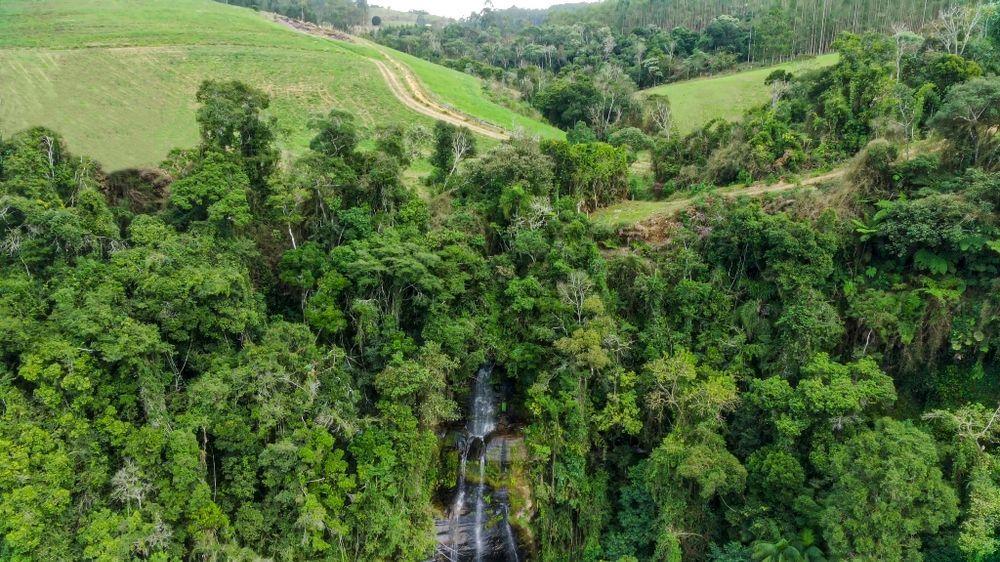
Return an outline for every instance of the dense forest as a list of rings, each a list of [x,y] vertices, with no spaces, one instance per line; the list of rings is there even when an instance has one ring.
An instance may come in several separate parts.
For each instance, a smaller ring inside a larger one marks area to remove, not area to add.
[[[951,42],[941,23],[926,35],[841,32],[831,46],[841,55],[836,65],[799,76],[771,75],[775,97],[736,123],[713,122],[683,138],[646,106],[636,116],[653,124],[631,128],[605,95],[621,85],[610,77],[588,102],[566,142],[519,137],[483,148],[469,132],[440,122],[433,128],[366,127],[337,109],[315,122],[309,153],[290,161],[280,159],[267,93],[238,82],[205,81],[196,96],[200,143],[170,152],[159,167],[106,173],[97,161],[70,153],[57,132],[36,127],[0,139],[0,559],[14,561],[103,560],[426,560],[436,555],[435,521],[446,517],[460,455],[447,436],[463,425],[480,368],[489,364],[508,433],[522,437],[525,460],[512,471],[506,492],[522,559],[560,561],[998,560],[1000,553],[1000,80],[996,72],[1000,35],[983,21]],[[683,209],[655,240],[631,239],[591,221],[587,212],[627,198],[656,196],[655,190],[710,193]],[[707,186],[845,165],[845,179],[832,187],[767,199],[712,197]],[[406,187],[401,174],[418,157],[433,163],[424,196]],[[638,151],[651,151],[658,187],[642,186],[629,173]]]
[[[748,23],[748,33],[767,33],[772,20],[754,20],[766,14],[776,13],[781,15],[781,23],[789,25],[794,32],[789,43],[791,54],[818,53],[829,48],[839,32],[890,31],[895,24],[905,25],[911,29],[920,29],[935,19],[940,11],[954,6],[981,3],[974,1],[959,2],[944,0],[612,0],[590,5],[582,5],[564,9],[557,6],[550,10],[548,21],[554,24],[571,25],[584,22],[611,25],[625,34],[626,30],[654,26],[669,30],[679,26],[701,31],[720,15],[729,15]]]
[[[547,11],[520,10],[486,10],[465,20],[439,28],[415,26],[396,26],[379,29],[372,35],[375,40],[402,51],[467,72],[509,88],[545,113],[546,94],[570,82],[596,82],[598,73],[622,74],[633,88],[646,88],[677,80],[719,73],[742,65],[782,61],[836,50],[834,42],[842,30],[858,34],[872,31],[913,38],[918,31],[944,39],[948,53],[964,54],[968,44],[991,31],[996,7],[982,2],[967,6],[942,1],[894,0],[863,2],[815,1],[779,2],[760,0],[755,2],[645,1],[618,0],[590,5],[557,6]],[[566,124],[557,119],[552,123],[565,128]]]

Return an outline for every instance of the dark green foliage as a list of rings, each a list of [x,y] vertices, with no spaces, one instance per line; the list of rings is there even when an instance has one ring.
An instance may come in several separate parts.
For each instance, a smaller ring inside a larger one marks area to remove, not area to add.
[[[843,61],[830,70],[791,80],[791,89],[736,124],[716,122],[684,138],[659,129],[653,145],[655,173],[665,182],[745,180],[823,165],[861,151],[840,189],[762,201],[709,196],[684,208],[655,245],[596,230],[584,212],[628,197],[629,153],[650,140],[626,119],[598,131],[614,144],[599,143],[587,125],[575,129],[572,142],[513,139],[477,157],[469,132],[440,123],[435,130],[435,174],[442,196],[429,203],[407,190],[400,177],[410,155],[399,129],[379,129],[367,140],[351,116],[335,110],[319,123],[310,154],[278,167],[265,95],[239,83],[206,83],[199,92],[202,145],[170,153],[160,172],[110,180],[92,160],[71,156],[55,132],[33,128],[0,141],[0,558],[7,560],[428,560],[435,552],[435,518],[447,517],[457,462],[448,430],[459,426],[474,371],[493,362],[508,435],[522,438],[525,458],[511,465],[509,517],[532,560],[988,560],[1000,553],[998,354],[1000,339],[1000,175],[994,168],[993,77],[936,81],[896,67],[895,43],[883,37],[842,35],[837,41]],[[912,132],[924,132],[927,120],[905,104],[919,96],[938,113],[931,125],[948,137],[947,153],[914,156],[882,137],[887,121],[908,114]],[[735,53],[741,21],[716,18],[710,34],[713,48]],[[681,29],[669,33],[679,49],[711,48],[696,34]],[[757,46],[789,39],[780,26]],[[962,123],[969,107],[988,119]]]
[[[334,108],[325,119],[318,120],[312,125],[318,132],[310,143],[310,148],[315,151],[331,157],[337,157],[347,159],[353,155],[357,147],[358,139],[354,116]]]
[[[770,73],[765,79],[765,84],[771,85],[776,83],[783,82],[788,82],[792,81],[793,77],[791,73],[787,71],[782,69],[778,69]]]
[[[773,72],[764,80],[772,87],[772,102],[766,106],[752,109],[737,123],[713,121],[682,138],[672,137],[658,141],[653,147],[654,171],[657,180],[664,183],[671,182],[679,187],[706,182],[718,185],[752,181],[829,164],[857,153],[878,134],[877,126],[900,129],[905,141],[918,138],[927,121],[928,109],[934,104],[936,93],[950,86],[929,81],[924,70],[910,70],[897,81],[894,66],[896,47],[887,37],[873,34],[862,36],[844,33],[832,45],[840,55],[840,61],[830,68],[795,77],[781,70]],[[888,141],[880,140],[859,157],[857,178],[865,192],[889,189],[891,181],[889,166],[896,150]]]
[[[953,144],[949,156],[954,165],[960,167],[969,165],[992,169],[1000,167],[1000,142],[998,142],[997,127],[1000,127],[1000,79],[995,77],[973,79],[966,83],[955,86],[937,114],[933,117],[932,126]]]
[[[207,222],[218,228],[220,232],[227,232],[234,228],[246,226],[250,222],[251,216],[248,202],[249,180],[239,165],[222,153],[208,152],[191,172],[171,185],[169,204],[174,207],[179,225],[188,226],[196,222]]]
[[[573,127],[567,131],[566,140],[571,144],[594,142],[598,140],[596,135],[590,127],[583,121],[578,121]]]
[[[558,141],[549,141],[544,143],[543,150],[555,162],[557,196],[569,196],[576,200],[579,208],[595,209],[625,198],[627,194],[628,164],[628,149],[598,142],[571,144]]]
[[[259,206],[269,193],[268,178],[273,171],[278,159],[278,151],[273,145],[275,135],[273,118],[268,118],[265,113],[270,103],[269,97],[263,92],[237,81],[221,82],[209,80],[199,87],[196,98],[201,105],[196,115],[204,148],[224,152],[234,152],[240,156],[252,189],[252,203]]]
[[[500,80],[531,100],[556,77],[579,71],[592,74],[607,63],[622,68],[636,85],[646,88],[667,82],[725,71],[741,63],[766,63],[828,52],[841,31],[890,33],[894,24],[904,24],[910,29],[923,29],[951,4],[942,0],[893,0],[884,4],[854,2],[843,0],[827,3],[816,0],[792,4],[767,0],[744,1],[724,0],[707,4],[698,0],[613,0],[592,5],[558,5],[546,10],[499,9],[482,11],[467,19],[437,28],[423,25],[381,27],[373,35],[377,41],[397,49],[490,80]],[[988,41],[973,44],[982,60],[995,55]]]
[[[649,149],[652,143],[649,137],[639,129],[634,127],[621,128],[610,135],[609,134],[608,143],[618,147],[627,146],[631,151],[636,152]]]
[[[476,152],[476,140],[468,129],[464,127],[459,127],[439,120],[434,127],[433,151],[429,162],[436,168],[431,180],[440,183],[447,183],[457,170],[458,166],[463,160],[475,156]]]
[[[883,419],[877,422],[872,430],[862,432],[845,442],[814,455],[820,474],[832,484],[818,521],[830,552],[850,552],[862,557],[885,559],[919,556],[921,535],[932,535],[957,517],[957,497],[954,490],[943,481],[934,442],[929,436],[907,423]]]
[[[580,74],[574,74],[561,77],[554,80],[538,92],[531,102],[549,122],[558,127],[568,129],[580,122],[586,122],[590,120],[590,108],[596,105],[599,99],[599,94],[590,77]]]

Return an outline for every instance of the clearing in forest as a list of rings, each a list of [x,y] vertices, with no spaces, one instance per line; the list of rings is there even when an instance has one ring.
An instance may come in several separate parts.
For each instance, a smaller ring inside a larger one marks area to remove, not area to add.
[[[709,121],[716,118],[735,120],[741,117],[748,109],[766,102],[770,99],[770,89],[764,82],[767,76],[775,70],[782,69],[794,74],[834,64],[838,59],[838,54],[827,54],[821,56],[718,76],[695,79],[663,85],[641,91],[640,96],[666,95],[670,101],[674,121],[681,133],[687,133],[702,126]]]
[[[646,222],[671,216],[694,204],[708,195],[719,195],[727,197],[752,197],[792,190],[799,187],[816,186],[837,180],[845,174],[845,168],[838,169],[805,179],[799,182],[782,181],[770,184],[760,183],[747,186],[735,186],[718,189],[689,196],[680,191],[672,197],[661,201],[625,201],[600,209],[591,214],[591,219],[596,223],[616,228],[638,226]]]

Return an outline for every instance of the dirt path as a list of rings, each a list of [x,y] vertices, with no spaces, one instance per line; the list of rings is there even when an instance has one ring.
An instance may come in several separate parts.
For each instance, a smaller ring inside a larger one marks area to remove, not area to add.
[[[310,23],[301,21],[276,14],[264,14],[270,19],[299,32],[331,40],[336,40],[364,44],[380,54],[387,62],[369,56],[370,61],[375,64],[394,97],[406,107],[420,114],[458,126],[463,126],[480,135],[499,140],[504,140],[510,137],[504,130],[450,107],[445,106],[435,101],[409,67],[394,58],[376,44],[366,40]]]
[[[680,211],[694,204],[707,194],[699,194],[690,197],[664,202],[656,211],[632,224],[623,224],[618,227],[619,234],[628,239],[643,240],[653,243],[661,242],[667,238],[674,223],[674,215]],[[792,190],[796,188],[817,185],[829,181],[838,179],[845,174],[845,169],[841,168],[827,173],[812,177],[796,183],[786,182],[780,182],[772,184],[755,184],[750,186],[716,190],[712,195],[733,198],[744,196],[752,197]]]
[[[374,45],[369,45],[384,56],[389,65],[380,60],[370,59],[376,65],[394,96],[407,107],[426,116],[458,126],[463,126],[478,134],[499,140],[510,138],[508,134],[501,130],[484,123],[473,117],[442,105],[433,100],[410,69]]]
[[[785,182],[780,182],[772,184],[754,184],[749,186],[718,190],[712,194],[730,198],[745,196],[752,197],[791,190],[796,188],[816,185],[842,177],[845,173],[845,169],[838,169],[824,174],[808,178],[797,183]],[[671,202],[665,207],[666,213],[671,214],[689,206],[699,199],[700,195]]]
[[[844,175],[845,170],[838,169],[828,173],[808,178],[798,183],[782,182],[771,184],[755,184],[745,187],[722,189],[712,193],[716,195],[732,198],[743,196],[756,196],[785,191],[800,187],[811,186],[839,178]],[[674,213],[691,205],[702,197],[702,194],[664,203],[662,212],[657,212],[653,218]]]

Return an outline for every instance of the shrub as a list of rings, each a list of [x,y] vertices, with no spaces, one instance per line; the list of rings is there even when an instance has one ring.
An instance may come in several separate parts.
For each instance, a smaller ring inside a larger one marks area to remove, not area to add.
[[[712,152],[707,164],[705,175],[709,181],[719,185],[724,185],[734,182],[740,177],[747,158],[749,148],[745,143],[734,141]]]
[[[860,193],[864,196],[881,198],[881,195],[891,190],[895,184],[893,163],[898,156],[898,148],[885,139],[874,139],[854,158],[847,179],[858,188]]]
[[[573,128],[568,131],[566,137],[567,141],[571,144],[578,144],[595,142],[598,140],[596,135],[592,129],[583,121],[578,121]]]
[[[614,132],[609,136],[608,143],[616,147],[627,146],[634,152],[650,149],[651,141],[649,137],[639,129],[634,127],[625,127]]]

